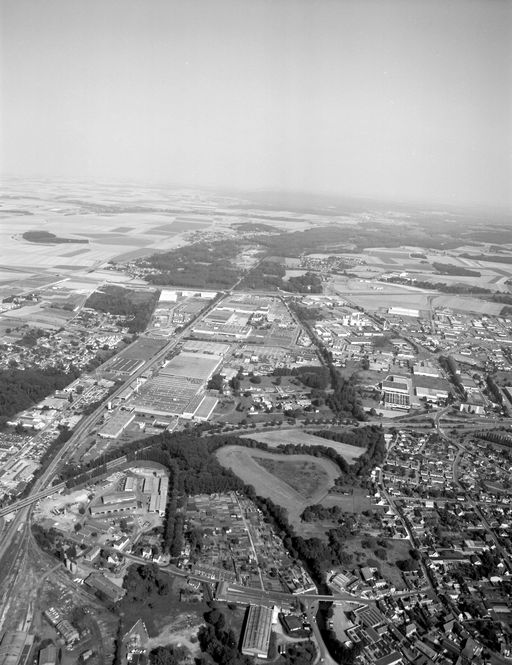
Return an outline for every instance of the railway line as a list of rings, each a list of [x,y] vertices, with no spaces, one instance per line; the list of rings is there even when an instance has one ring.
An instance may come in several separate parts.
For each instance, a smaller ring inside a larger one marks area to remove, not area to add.
[[[7,506],[0,510],[0,518],[12,513],[16,513],[10,525],[4,529],[3,537],[0,543],[0,564],[12,542],[17,531],[28,519],[29,512],[28,508],[37,501],[56,492],[62,490],[65,486],[65,482],[51,487],[51,483],[54,478],[60,465],[73,450],[80,445],[82,438],[97,422],[103,413],[105,402],[116,398],[130,384],[142,374],[163,361],[167,354],[175,348],[189,332],[190,327],[206,316],[221,301],[230,294],[232,290],[222,293],[221,298],[215,299],[209,303],[199,316],[193,319],[171,340],[142,365],[138,370],[124,381],[99,405],[95,411],[81,420],[77,425],[68,441],[64,443],[41,475],[35,482],[28,496]]]

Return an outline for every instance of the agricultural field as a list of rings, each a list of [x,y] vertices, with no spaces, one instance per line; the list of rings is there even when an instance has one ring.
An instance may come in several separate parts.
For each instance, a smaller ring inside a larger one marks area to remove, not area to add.
[[[229,468],[246,483],[252,485],[258,494],[269,498],[275,503],[286,509],[290,523],[303,532],[307,526],[301,522],[300,515],[307,506],[321,502],[340,474],[338,467],[330,460],[304,455],[283,455],[237,446],[224,446],[216,452],[217,459],[224,467]]]
[[[176,247],[185,242],[184,235],[212,227],[213,217],[202,214],[198,216],[187,210],[195,208],[199,202],[196,195],[185,193],[168,193],[155,190],[145,192],[148,198],[134,198],[132,193],[122,189],[75,184],[70,191],[66,186],[54,187],[46,183],[33,183],[27,199],[14,183],[8,199],[18,200],[15,206],[9,201],[4,211],[0,200],[0,245],[3,249],[0,282],[9,282],[10,288],[6,295],[20,292],[22,280],[37,273],[51,275],[52,281],[69,274],[94,269],[112,260],[150,254]],[[32,231],[47,234],[48,241],[32,242],[24,238],[24,234]],[[52,242],[52,235],[56,238],[67,238],[65,243]],[[165,211],[170,204],[172,211]]]
[[[447,307],[457,311],[499,316],[504,306],[502,303],[497,303],[489,302],[476,298],[453,295],[441,295],[433,297],[432,306],[438,308]]]
[[[349,301],[370,311],[380,310],[395,306],[424,310],[429,310],[429,299],[432,295],[432,291],[425,291],[411,287],[372,281],[371,283],[360,279],[349,279],[336,276],[329,284],[330,289],[342,296],[346,295]]]
[[[415,273],[414,278],[420,281],[430,282],[434,284],[439,283],[445,284],[451,286],[461,284],[465,284],[469,290],[474,287],[486,288],[495,291],[509,292],[505,283],[507,276],[488,270],[484,270],[477,267],[476,270],[482,273],[479,277],[474,276],[442,275],[435,273]]]
[[[280,445],[292,444],[297,445],[317,446],[321,445],[331,447],[343,457],[349,464],[362,455],[365,449],[348,444],[331,441],[321,438],[300,430],[292,429],[294,430],[285,430],[262,432],[244,435],[240,438],[249,438],[267,444],[269,447],[276,448]]]
[[[23,307],[11,310],[1,316],[11,325],[14,326],[21,324],[29,324],[44,329],[58,329],[74,316],[74,312],[67,311],[60,309],[51,308],[42,303]]]

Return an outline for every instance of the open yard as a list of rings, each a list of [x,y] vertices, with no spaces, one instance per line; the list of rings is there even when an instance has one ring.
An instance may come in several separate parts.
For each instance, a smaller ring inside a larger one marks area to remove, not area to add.
[[[203,614],[208,608],[204,602],[180,602],[180,589],[187,586],[182,581],[168,576],[169,590],[168,594],[160,595],[154,593],[142,599],[135,601],[127,596],[120,602],[119,607],[123,617],[123,625],[128,629],[141,617],[146,625],[149,635],[152,639],[152,649],[161,643],[164,638],[164,644],[174,643],[174,639],[167,641],[170,636],[181,633],[188,648],[195,651],[189,642],[193,634],[197,632],[199,625],[203,623]]]
[[[481,314],[493,315],[495,316],[499,315],[504,306],[503,304],[490,302],[476,298],[453,295],[438,295],[433,300],[433,306],[437,308],[444,307],[448,307],[458,311],[469,312],[473,312]]]
[[[304,527],[299,516],[308,505],[320,503],[327,495],[335,480],[341,474],[338,468],[331,460],[304,455],[281,455],[238,446],[224,446],[215,453],[219,461],[225,467],[229,468],[246,483],[252,485],[259,495],[270,498],[274,502],[287,510],[289,521],[296,527],[300,525],[303,533]]]
[[[396,562],[400,560],[408,559],[411,548],[411,543],[407,540],[395,540],[385,539],[386,548],[376,545],[376,549],[385,551],[385,558],[378,558],[372,549],[362,547],[362,542],[366,537],[363,535],[348,539],[345,544],[346,550],[354,556],[354,564],[363,565],[374,566],[378,568],[382,576],[392,583],[398,591],[406,588],[400,569],[396,566]]]
[[[322,445],[332,448],[338,452],[349,464],[362,455],[365,449],[348,444],[331,441],[310,434],[301,430],[293,429],[264,432],[244,435],[240,438],[250,438],[260,442],[266,443],[269,447],[275,448],[281,445],[291,444],[313,446],[311,447]]]
[[[312,498],[316,493],[318,488],[329,482],[328,474],[322,469],[313,460],[299,461],[295,461],[293,458],[284,460],[255,455],[253,459],[268,472],[277,477],[290,486],[306,499]]]
[[[355,486],[348,486],[344,488],[349,494],[331,494],[322,501],[322,505],[328,508],[334,506],[339,506],[344,512],[349,513],[359,514],[366,510],[371,510],[371,501],[368,495],[368,491],[367,489]]]

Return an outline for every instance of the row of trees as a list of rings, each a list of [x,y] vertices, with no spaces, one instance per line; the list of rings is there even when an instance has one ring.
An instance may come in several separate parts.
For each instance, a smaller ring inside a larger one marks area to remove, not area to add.
[[[174,557],[178,557],[183,549],[184,513],[178,512],[183,494],[183,477],[175,463],[171,462],[169,469],[170,474],[168,492],[168,500],[164,525],[163,542],[164,551]]]
[[[473,270],[452,264],[433,262],[432,265],[437,272],[441,274],[448,275],[460,276],[481,277],[481,272]]]
[[[479,432],[473,432],[473,436],[475,436],[481,439],[503,446],[510,447],[512,448],[512,436],[504,432],[497,430],[488,431],[484,430]]]
[[[326,403],[336,416],[351,415],[358,420],[364,421],[366,418],[356,386],[353,377],[346,379],[337,371],[333,364],[330,365],[332,393],[327,396]]]
[[[307,329],[311,337],[317,346],[320,353],[329,372],[330,384],[332,393],[323,395],[318,394],[314,396],[318,399],[325,398],[325,403],[333,412],[337,417],[352,416],[358,420],[364,421],[366,417],[356,385],[354,375],[347,379],[343,377],[334,364],[332,354],[324,345],[315,333],[311,325],[312,320],[309,317],[303,318],[307,311],[304,307],[292,302],[290,306]]]

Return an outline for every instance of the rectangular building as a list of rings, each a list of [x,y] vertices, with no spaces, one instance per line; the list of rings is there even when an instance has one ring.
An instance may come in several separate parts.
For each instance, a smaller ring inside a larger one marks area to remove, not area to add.
[[[39,655],[39,660],[38,658],[39,665],[56,665],[57,661],[57,650],[55,645],[51,644],[46,647],[40,650]]]
[[[92,573],[86,578],[85,582],[88,586],[97,592],[99,592],[110,601],[115,603],[122,599],[126,593],[125,589],[116,585],[104,575],[100,573]]]
[[[268,652],[271,633],[272,617],[273,613],[271,608],[259,605],[254,605],[250,604],[249,608],[242,646],[242,654],[260,658],[268,658]]]
[[[383,397],[385,404],[390,407],[408,409],[411,404],[411,394],[412,384],[411,379],[402,376],[390,375],[382,382]]]
[[[0,644],[0,665],[25,665],[31,652],[34,640],[34,636],[24,631],[9,631],[4,634]]]
[[[114,439],[120,436],[120,435],[129,424],[135,419],[135,413],[129,413],[126,411],[119,411],[110,418],[104,425],[98,433],[98,437],[105,438]]]
[[[137,500],[128,500],[123,502],[111,503],[93,506],[90,506],[90,510],[91,516],[111,515],[118,513],[131,512],[136,511],[138,507]]]

